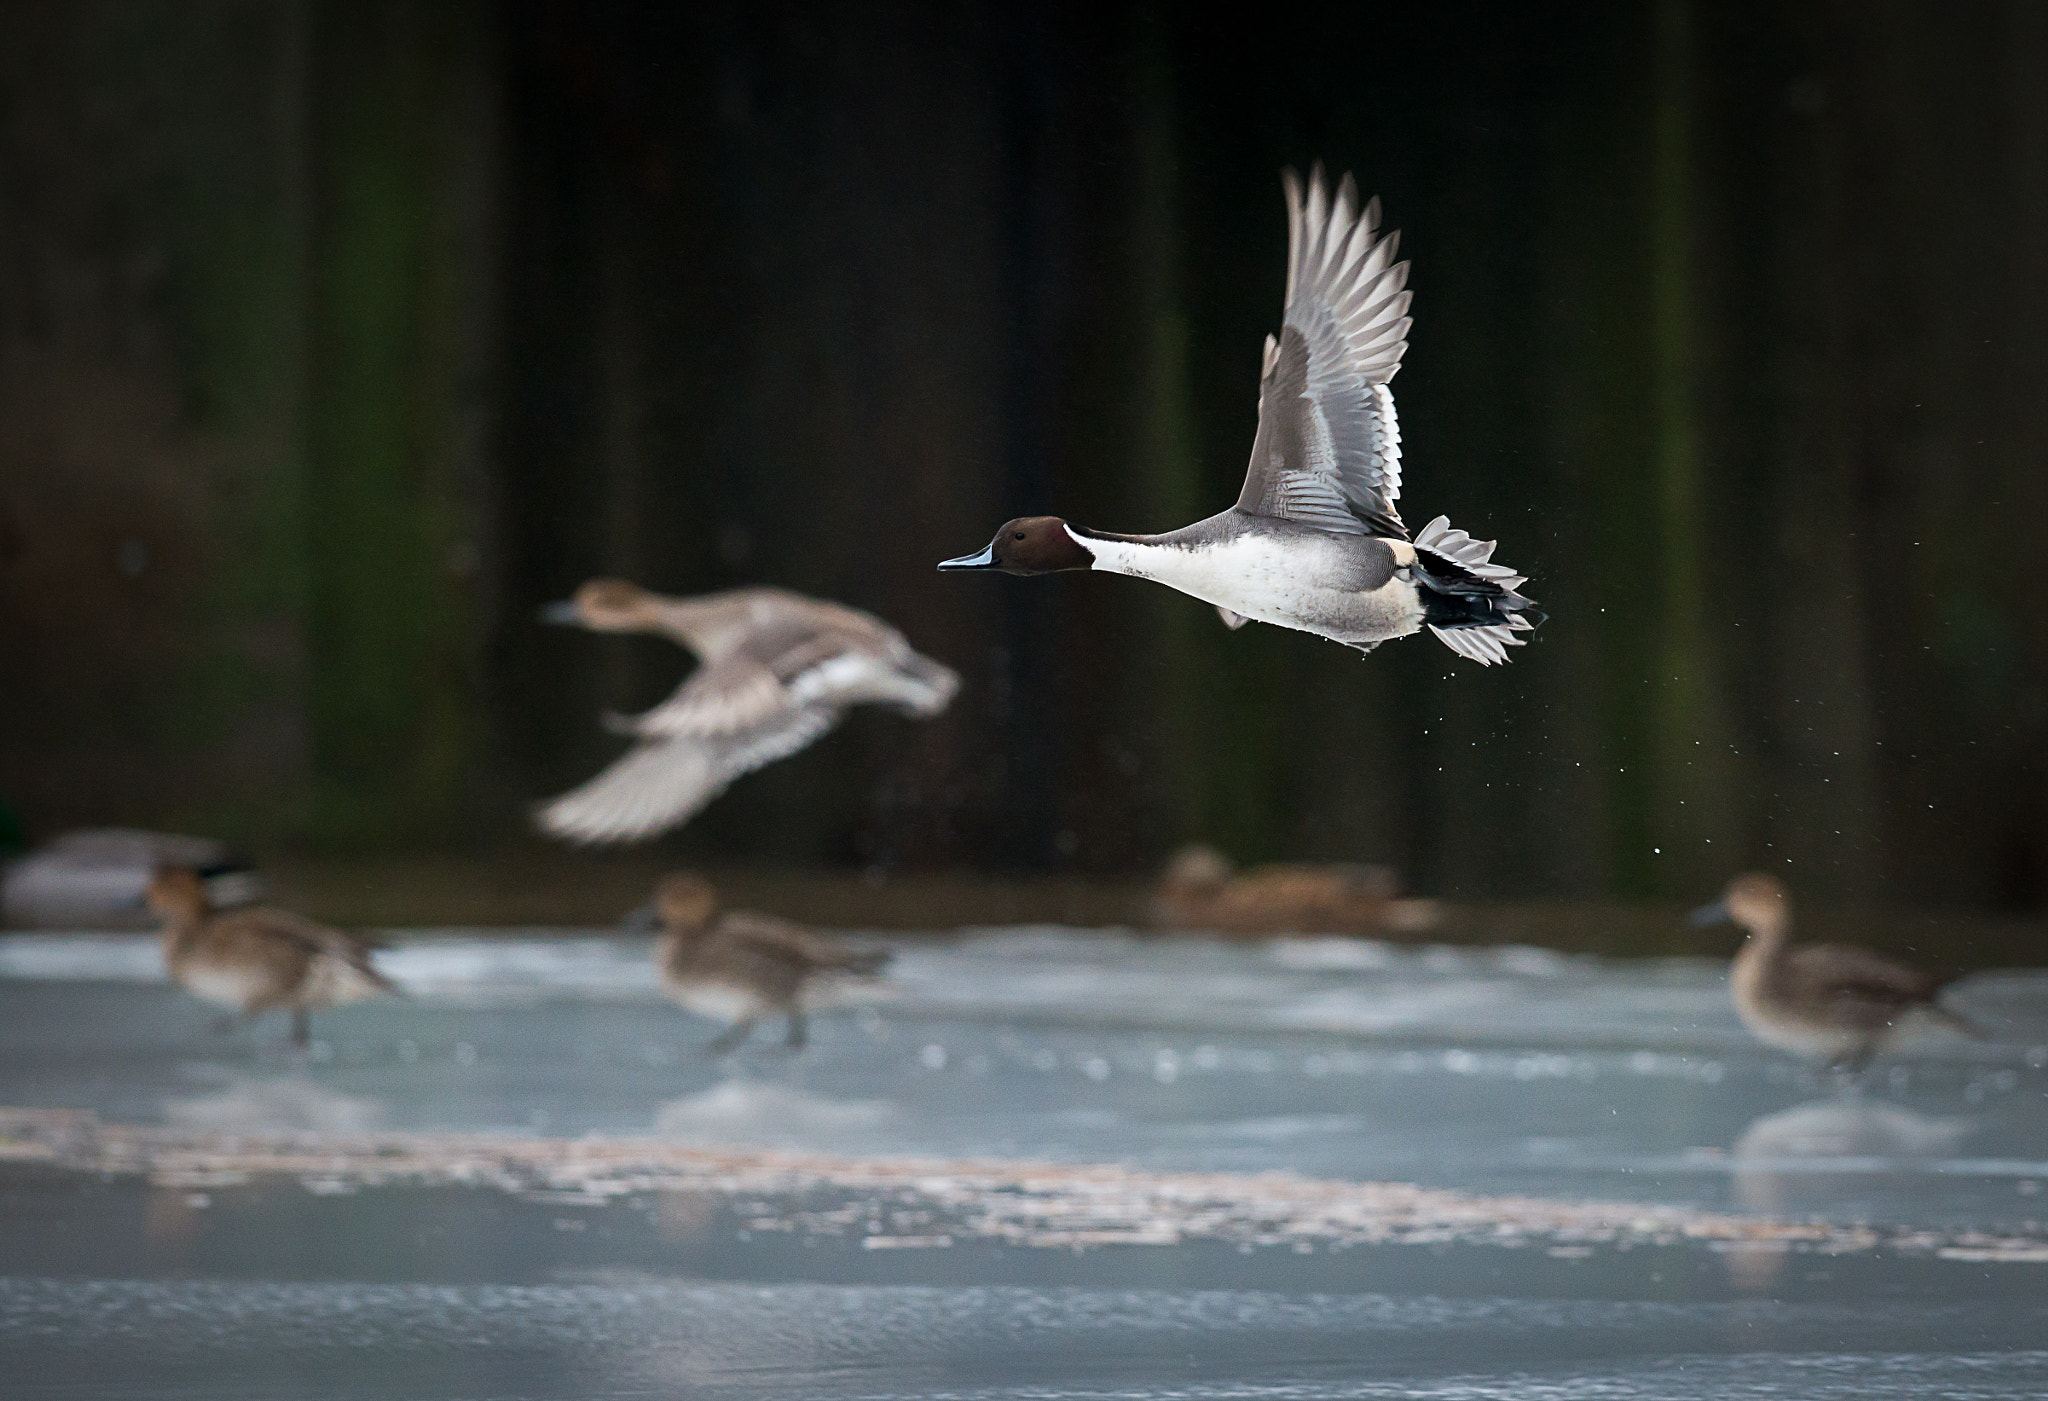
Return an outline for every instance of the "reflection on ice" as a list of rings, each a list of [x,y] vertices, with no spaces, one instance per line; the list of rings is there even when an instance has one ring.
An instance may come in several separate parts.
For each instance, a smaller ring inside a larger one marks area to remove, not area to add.
[[[1823,1161],[1831,1171],[1855,1170],[1867,1166],[1881,1169],[1898,1161],[1936,1157],[1953,1151],[1970,1129],[1968,1120],[1929,1117],[1895,1105],[1858,1098],[1840,1098],[1804,1104],[1759,1118],[1750,1124],[1733,1146],[1734,1159],[1752,1171],[1791,1170]]]
[[[379,1126],[384,1118],[384,1106],[375,1099],[344,1093],[316,1083],[303,1074],[263,1078],[236,1076],[222,1089],[203,1095],[166,1098],[163,1103],[164,1121],[179,1128],[220,1132],[280,1130],[346,1134],[366,1132]]]
[[[696,1094],[663,1103],[656,1110],[652,1127],[659,1138],[689,1143],[743,1143],[767,1146],[787,1146],[813,1141],[820,1132],[834,1135],[869,1132],[884,1128],[897,1114],[896,1105],[880,1100],[838,1100],[806,1094],[787,1085],[751,1079],[729,1079]]]

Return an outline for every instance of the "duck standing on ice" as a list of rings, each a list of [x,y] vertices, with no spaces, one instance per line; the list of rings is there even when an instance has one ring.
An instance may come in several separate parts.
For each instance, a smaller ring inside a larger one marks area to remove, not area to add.
[[[291,1044],[303,1050],[310,1041],[310,1012],[376,995],[400,993],[400,988],[371,964],[372,948],[360,938],[284,910],[259,905],[215,910],[200,875],[187,866],[167,865],[159,868],[147,886],[144,901],[163,921],[162,943],[169,977],[196,996],[230,1009],[224,1029],[237,1017],[250,1018],[278,1009],[291,1013]]]
[[[1914,1020],[1941,1025],[1970,1037],[1984,1034],[1969,1019],[1937,1001],[1948,980],[1860,947],[1834,944],[1790,946],[1790,898],[1782,882],[1767,874],[1749,873],[1732,880],[1721,900],[1692,912],[1695,927],[1731,920],[1749,934],[1731,967],[1730,988],[1737,1014],[1750,1031],[1765,1044],[1825,1062],[1831,1068],[1858,1074]]]
[[[1244,488],[1234,508],[1160,535],[1120,535],[1075,526],[1055,516],[1010,520],[980,553],[942,562],[941,570],[996,570],[1020,575],[1090,568],[1154,580],[1213,604],[1232,629],[1251,619],[1312,633],[1364,650],[1428,627],[1454,652],[1485,665],[1502,662],[1540,618],[1514,570],[1490,562],[1494,543],[1477,541],[1439,515],[1412,539],[1399,515],[1400,439],[1389,383],[1399,368],[1408,330],[1407,264],[1393,262],[1398,234],[1379,235],[1379,201],[1360,209],[1355,184],[1347,174],[1331,198],[1320,165],[1311,172],[1306,193],[1291,170],[1284,178],[1289,210],[1290,252],[1283,330],[1266,341],[1258,426]]]
[[[746,1041],[763,1015],[779,1011],[787,1020],[786,1048],[800,1051],[808,1039],[804,997],[813,984],[838,976],[872,977],[891,960],[888,950],[856,948],[783,919],[744,911],[723,910],[716,889],[700,876],[684,873],[663,878],[650,905],[628,917],[629,928],[656,926],[663,931],[655,953],[663,990],[679,1004],[708,1018],[728,1020],[729,1027],[704,1047],[709,1054],[722,1055]]]

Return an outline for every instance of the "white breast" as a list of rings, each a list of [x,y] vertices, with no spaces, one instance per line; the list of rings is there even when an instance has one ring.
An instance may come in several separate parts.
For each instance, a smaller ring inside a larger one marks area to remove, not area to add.
[[[270,992],[269,980],[258,970],[209,963],[191,963],[182,968],[178,979],[188,992],[206,1001],[243,1011]]]
[[[1323,549],[1317,540],[1294,537],[1279,539],[1247,533],[1217,543],[1188,548],[1076,537],[1094,555],[1098,569],[1152,580],[1252,619],[1349,641],[1374,641],[1413,633],[1420,624],[1420,607],[1412,584],[1397,579],[1366,593],[1343,586],[1355,567],[1343,554],[1341,542]]]
[[[687,1010],[707,1019],[727,1023],[736,1022],[750,1016],[758,1016],[766,1009],[760,999],[753,993],[727,984],[707,981],[693,981],[685,983],[671,983],[667,989],[669,996]]]

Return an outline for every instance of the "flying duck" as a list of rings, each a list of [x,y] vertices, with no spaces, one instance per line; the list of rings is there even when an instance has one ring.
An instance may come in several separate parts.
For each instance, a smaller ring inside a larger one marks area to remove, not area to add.
[[[1154,580],[1212,604],[1233,630],[1251,619],[1315,634],[1368,652],[1380,643],[1428,628],[1456,653],[1485,665],[1501,662],[1541,618],[1515,571],[1490,562],[1495,543],[1474,540],[1439,515],[1412,538],[1395,507],[1401,490],[1400,437],[1389,383],[1399,369],[1409,327],[1406,262],[1394,262],[1398,234],[1381,235],[1378,199],[1360,209],[1354,181],[1346,174],[1332,198],[1318,164],[1304,190],[1292,170],[1285,174],[1290,246],[1283,330],[1266,340],[1257,432],[1243,489],[1235,507],[1159,536],[1111,534],[1043,515],[1008,521],[981,552],[940,563],[941,570],[994,570],[1023,575],[1088,568]]]
[[[589,782],[542,805],[535,818],[544,832],[579,843],[645,840],[688,820],[738,777],[803,749],[835,727],[849,705],[884,702],[922,719],[942,713],[959,685],[954,671],[912,650],[900,633],[865,612],[774,588],[748,588],[689,598],[665,597],[613,578],[585,583],[571,599],[543,608],[542,619],[607,632],[648,632],[665,636],[694,652],[702,664],[666,701],[636,716],[607,718],[611,727],[636,738],[634,747]]]
[[[705,1017],[730,1022],[729,1027],[706,1046],[707,1053],[722,1054],[744,1042],[762,1016],[777,1012],[787,1019],[786,1045],[791,1051],[803,1048],[808,1035],[802,995],[813,979],[836,974],[873,975],[890,960],[888,951],[855,949],[789,921],[753,912],[722,911],[716,889],[701,876],[686,873],[668,876],[659,883],[652,904],[628,917],[628,927],[659,926],[663,931],[654,955],[664,991],[682,1006]]]
[[[401,990],[371,965],[369,946],[354,936],[277,908],[252,905],[223,910],[214,908],[202,877],[189,866],[167,865],[155,872],[144,893],[145,903],[163,919],[162,943],[166,967],[171,978],[197,997],[231,1009],[226,1023],[280,1009],[291,1012],[293,1045],[308,1045],[311,1011]]]
[[[1825,1062],[1831,1068],[1858,1074],[1910,1018],[1923,1017],[1970,1035],[1982,1034],[1969,1020],[1936,1001],[1947,980],[1859,947],[1832,944],[1791,947],[1787,941],[1791,922],[1788,895],[1783,883],[1768,874],[1750,873],[1732,880],[1721,900],[1692,913],[1696,927],[1732,920],[1749,934],[1732,964],[1730,986],[1736,1011],[1749,1030],[1765,1044]]]

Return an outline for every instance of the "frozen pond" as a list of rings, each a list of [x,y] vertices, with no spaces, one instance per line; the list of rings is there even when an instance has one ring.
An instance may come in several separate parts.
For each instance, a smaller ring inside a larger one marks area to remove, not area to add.
[[[782,1055],[776,1027],[723,1063],[697,1051],[715,1030],[657,997],[644,942],[406,932],[382,963],[414,996],[316,1017],[313,1053],[297,1063],[265,1032],[216,1037],[207,1010],[162,983],[153,939],[13,936],[0,941],[0,1105],[89,1115],[20,1117],[0,1172],[0,1365],[31,1394],[385,1396],[2035,1396],[2048,1380],[2048,974],[1978,974],[1954,993],[1990,1039],[1931,1034],[1878,1065],[1855,1094],[1749,1040],[1727,1005],[1724,964],[1567,958],[1537,950],[1400,949],[1340,939],[1228,945],[1037,929],[901,944],[887,985],[817,1016],[809,1052]],[[975,1160],[964,1173],[909,1160]]]

